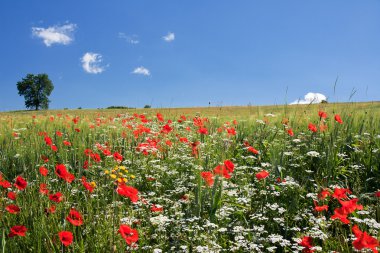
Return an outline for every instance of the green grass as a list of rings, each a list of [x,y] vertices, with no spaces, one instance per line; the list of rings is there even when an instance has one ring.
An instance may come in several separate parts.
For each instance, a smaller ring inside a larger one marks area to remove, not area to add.
[[[380,102],[285,106],[266,106],[186,108],[28,111],[0,113],[0,171],[3,179],[12,183],[19,174],[27,180],[28,186],[24,191],[0,186],[0,239],[2,252],[154,252],[201,252],[302,252],[297,239],[306,236],[313,237],[313,245],[321,247],[323,251],[353,252],[352,228],[355,224],[375,238],[379,239],[380,213],[379,198],[374,195],[380,189]],[[351,189],[350,199],[357,198],[364,210],[355,210],[347,214],[350,224],[344,224],[338,219],[333,219],[334,211],[342,205],[334,198],[318,199],[317,194],[327,187],[332,193],[336,187]],[[139,201],[135,203],[117,193],[117,178],[128,180],[126,184],[138,190]],[[129,246],[118,232],[121,223],[138,230],[140,240]],[[56,164],[64,164],[76,178],[70,184],[58,177],[55,171]],[[229,159],[236,165],[229,178],[215,173],[214,168]],[[65,219],[72,207],[83,215],[84,224],[76,227]],[[58,204],[39,192],[41,182],[46,184],[50,194],[61,192],[65,198]],[[74,234],[73,242],[68,248],[61,244],[57,233],[64,229]],[[11,226],[22,225],[27,226],[26,236],[9,237]],[[81,181],[82,175],[97,185],[92,193],[85,189]],[[203,136],[192,120],[197,116],[204,119],[201,124],[209,133]],[[214,183],[208,187],[200,172],[213,172]],[[308,123],[327,126],[324,131],[311,132],[308,128]],[[328,210],[321,213],[314,211],[313,198],[320,205],[328,205]],[[11,214],[4,208],[14,203],[22,210],[17,214]],[[255,175],[262,170],[269,171],[269,177],[259,181]],[[50,136],[58,151],[54,151],[45,142],[44,136]],[[49,171],[47,178],[39,174],[39,166],[45,166]],[[85,155],[85,150],[99,155],[101,162]],[[120,165],[112,156],[116,151],[124,157]],[[18,193],[15,202],[6,197],[9,191]],[[322,119],[317,115],[320,109],[328,113],[327,119]],[[48,215],[45,210],[56,205],[56,212]],[[254,155],[247,150],[248,145],[260,152]],[[343,125],[334,120],[335,113],[341,116]],[[165,120],[161,123],[156,116],[159,111]],[[151,211],[155,206],[162,207],[163,211]],[[102,153],[104,149],[111,151],[111,157]],[[184,114],[187,120],[176,121]],[[287,134],[291,127],[295,136]],[[91,164],[88,169],[84,168],[86,161]],[[234,128],[237,134],[227,134]],[[69,141],[71,145],[65,146],[63,140]],[[47,157],[49,161],[44,161],[41,156]]]

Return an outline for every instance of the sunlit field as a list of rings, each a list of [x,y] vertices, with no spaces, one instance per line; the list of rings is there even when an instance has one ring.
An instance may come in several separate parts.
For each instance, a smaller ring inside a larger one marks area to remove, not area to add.
[[[0,113],[0,243],[2,252],[262,252],[378,252],[380,236],[380,102],[357,103],[280,106],[213,107],[166,109],[28,111]]]

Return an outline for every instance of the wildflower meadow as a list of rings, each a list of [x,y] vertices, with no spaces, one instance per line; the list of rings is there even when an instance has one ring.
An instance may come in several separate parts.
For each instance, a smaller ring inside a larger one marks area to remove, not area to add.
[[[329,104],[261,107],[172,109],[76,110],[0,113],[0,252],[184,252],[379,252],[380,232],[380,103],[352,104]]]

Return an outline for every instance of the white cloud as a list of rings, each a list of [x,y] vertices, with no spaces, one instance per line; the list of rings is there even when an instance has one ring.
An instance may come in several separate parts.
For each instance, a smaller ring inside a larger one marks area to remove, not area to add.
[[[43,39],[44,44],[49,47],[53,44],[60,44],[67,45],[71,43],[74,39],[73,37],[73,33],[77,27],[76,24],[73,24],[69,23],[71,24],[67,24],[60,26],[52,26],[47,28],[37,27],[32,27],[32,35],[39,38]]]
[[[143,66],[135,68],[133,72],[131,73],[135,74],[139,74],[147,76],[150,76],[150,71],[144,67]]]
[[[304,96],[304,99],[300,99],[296,100],[289,104],[314,104],[321,103],[323,99],[324,100],[327,100],[326,96],[320,93],[316,93],[310,92]]]
[[[81,59],[83,69],[88,73],[95,74],[102,73],[105,69],[105,67],[100,65],[100,64],[102,61],[102,55],[96,53],[86,52]]]
[[[165,40],[167,42],[171,42],[171,41],[175,40],[175,34],[171,32],[168,33],[168,34],[162,37],[164,41]]]
[[[133,44],[138,44],[140,42],[137,35],[133,34],[134,35],[126,35],[125,33],[121,32],[119,32],[118,35],[118,37],[127,41],[128,43]]]

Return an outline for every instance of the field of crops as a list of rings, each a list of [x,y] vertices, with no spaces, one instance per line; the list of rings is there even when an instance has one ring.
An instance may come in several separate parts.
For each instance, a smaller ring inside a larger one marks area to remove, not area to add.
[[[239,107],[127,110],[76,110],[0,113],[0,252],[261,252],[375,252],[379,249],[380,225],[380,103],[325,104],[304,106]]]

